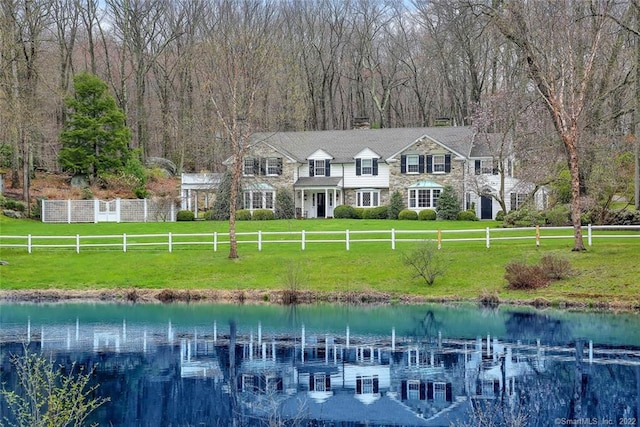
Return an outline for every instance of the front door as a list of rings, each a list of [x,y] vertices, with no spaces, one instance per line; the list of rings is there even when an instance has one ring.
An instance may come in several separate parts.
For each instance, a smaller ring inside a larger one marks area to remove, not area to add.
[[[481,196],[481,214],[480,218],[484,220],[485,219],[493,219],[492,210],[492,198],[490,197],[485,196]]]
[[[317,193],[316,195],[317,207],[317,217],[320,218],[324,218],[326,215],[326,202],[325,193]]]

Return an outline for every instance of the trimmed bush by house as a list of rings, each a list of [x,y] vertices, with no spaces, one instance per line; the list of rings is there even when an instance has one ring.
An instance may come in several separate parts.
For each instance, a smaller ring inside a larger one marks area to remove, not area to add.
[[[236,211],[236,220],[241,221],[249,221],[253,218],[252,217],[251,211],[243,209],[241,209]]]
[[[544,225],[545,221],[543,217],[541,212],[527,208],[528,207],[523,207],[517,210],[509,212],[504,218],[504,226],[511,227],[526,227],[540,225]]]
[[[354,212],[355,214],[354,219],[363,219],[364,217],[364,211],[367,209],[363,208],[354,208]]]
[[[388,219],[388,206],[378,206],[380,207],[370,208],[364,209],[362,216],[363,219]]]
[[[192,221],[196,218],[195,217],[193,212],[188,210],[180,210],[179,212],[178,210],[176,217],[176,221]]]
[[[462,221],[478,221],[477,215],[476,215],[475,211],[469,210],[465,210],[467,211],[461,211],[457,216],[457,220]]]
[[[335,207],[334,212],[333,211],[334,218],[351,219],[356,218],[356,213],[355,208],[349,205],[340,205]]]
[[[436,220],[437,215],[435,210],[429,209],[424,209],[419,212],[418,217],[419,220]]]
[[[544,214],[546,218],[546,224],[553,226],[565,226],[571,224],[570,211],[569,207],[566,205],[558,205],[553,208],[545,212]]]
[[[253,211],[252,218],[254,220],[272,220],[274,219],[274,215],[273,211],[266,209],[261,209]]]
[[[495,219],[497,220],[495,221],[504,221],[504,218],[505,214],[503,210],[499,210],[496,215]]]
[[[407,209],[404,209],[399,213],[398,218],[400,220],[418,220],[418,215],[415,211]]]

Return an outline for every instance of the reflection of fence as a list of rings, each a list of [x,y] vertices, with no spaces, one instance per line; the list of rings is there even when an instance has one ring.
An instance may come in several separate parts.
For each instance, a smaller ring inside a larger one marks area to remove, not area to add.
[[[88,222],[92,223],[103,222],[140,222],[175,221],[175,206],[171,200],[159,199],[118,199],[107,201],[95,199],[91,200],[43,200],[41,212],[42,222],[55,223],[75,223]]]
[[[246,232],[236,233],[238,244],[255,244],[260,252],[264,245],[281,244],[293,244],[300,245],[303,251],[308,245],[329,244],[342,244],[348,251],[353,243],[385,243],[395,250],[397,243],[431,241],[437,242],[439,248],[444,244],[478,242],[489,248],[493,242],[520,240],[531,241],[539,247],[543,239],[573,239],[573,229],[569,227],[551,227],[547,228],[520,228],[461,230],[398,230],[320,231]],[[201,247],[217,251],[220,245],[229,245],[229,233],[213,233],[185,234],[170,233],[150,234],[44,236],[0,236],[0,248],[26,248],[30,254],[34,248],[73,248],[79,253],[82,248],[90,248],[119,249],[126,253],[129,249],[156,248],[166,249],[170,252],[181,247]],[[592,246],[594,239],[615,239],[640,238],[640,226],[588,226],[586,236],[588,245]]]

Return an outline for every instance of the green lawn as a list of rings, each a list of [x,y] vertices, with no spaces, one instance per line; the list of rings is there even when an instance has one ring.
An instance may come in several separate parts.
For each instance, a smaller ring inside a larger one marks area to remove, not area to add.
[[[313,243],[310,236],[304,252],[299,243],[264,243],[260,252],[256,243],[241,243],[239,249],[240,259],[228,260],[228,245],[222,242],[214,253],[210,233],[228,233],[227,222],[130,223],[70,224],[51,224],[0,217],[0,243],[12,243],[6,236],[89,236],[115,235],[119,244],[108,248],[81,248],[80,254],[75,252],[75,239],[68,240],[69,248],[34,248],[30,255],[25,248],[0,248],[0,259],[10,264],[0,267],[0,287],[5,290],[22,289],[52,289],[156,288],[238,290],[242,289],[275,290],[289,289],[294,285],[299,289],[320,292],[381,292],[393,295],[412,295],[437,299],[475,299],[482,295],[496,295],[503,301],[527,301],[545,299],[551,303],[578,302],[619,306],[640,306],[640,237],[599,239],[596,231],[593,245],[584,253],[572,252],[572,238],[542,239],[539,249],[535,244],[535,229],[516,233],[529,236],[527,240],[495,240],[487,250],[484,241],[443,241],[439,254],[447,261],[447,271],[429,287],[420,279],[414,278],[403,262],[403,255],[411,252],[420,242],[398,242],[394,251],[388,242],[352,242],[347,252],[344,243]],[[352,240],[360,230],[385,230],[378,237],[389,239],[389,230],[425,230],[434,239],[439,228],[444,238],[484,237],[484,229],[490,226],[492,236],[507,234],[494,222],[346,220],[329,219],[325,220],[260,221],[237,222],[237,232],[311,231],[337,231],[341,233],[312,237],[316,239],[344,239],[344,230],[350,230]],[[515,259],[535,263],[546,253],[553,253],[568,259],[576,274],[571,278],[551,283],[549,287],[535,291],[516,291],[507,289],[504,277],[506,264]],[[121,243],[124,232],[129,236],[172,233],[173,235],[207,233],[203,239],[210,243],[201,246],[175,245],[171,253],[166,246],[133,246],[123,253]],[[553,231],[542,229],[542,237],[552,234],[570,236],[571,230]],[[240,239],[256,240],[256,236],[241,236]],[[469,230],[454,234],[449,230]],[[398,233],[397,238],[413,237]],[[600,234],[615,235],[610,230]],[[280,235],[274,239],[291,239]],[[104,241],[99,236],[93,242]],[[291,271],[299,273],[294,279]]]

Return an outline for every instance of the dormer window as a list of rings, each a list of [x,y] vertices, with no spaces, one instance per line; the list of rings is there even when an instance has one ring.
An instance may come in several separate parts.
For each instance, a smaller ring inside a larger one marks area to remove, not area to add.
[[[309,160],[309,176],[313,177],[314,176],[330,176],[330,159],[324,160]]]
[[[374,158],[356,158],[356,176],[369,175],[378,175],[378,159]]]

